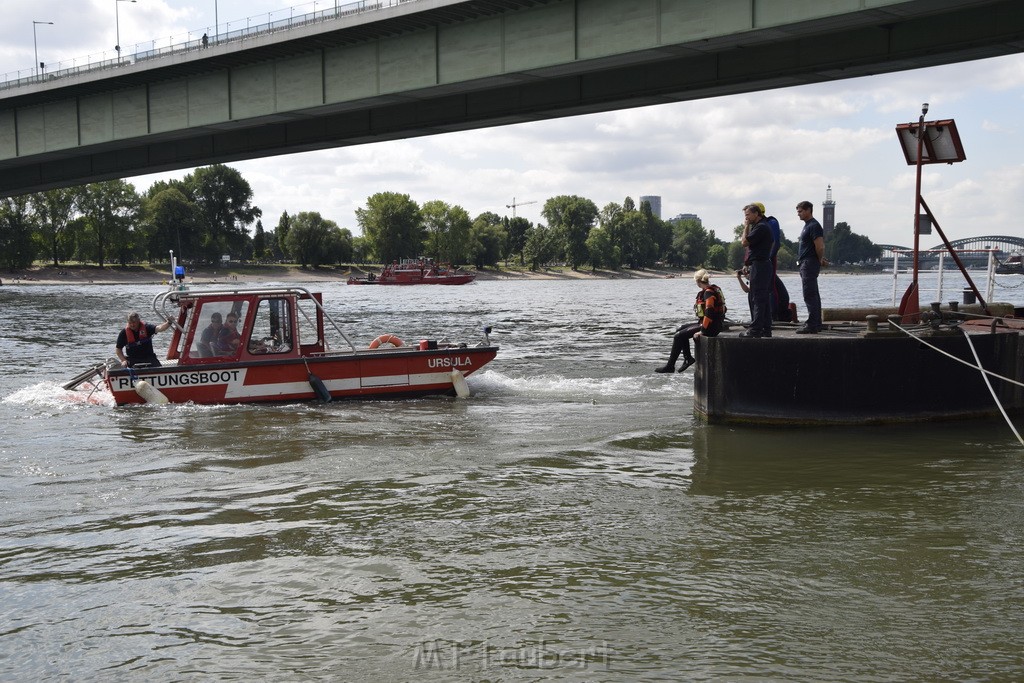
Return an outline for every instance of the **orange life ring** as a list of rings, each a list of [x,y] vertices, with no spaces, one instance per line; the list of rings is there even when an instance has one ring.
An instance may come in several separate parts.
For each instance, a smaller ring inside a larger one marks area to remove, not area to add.
[[[372,349],[376,349],[384,344],[390,344],[395,347],[399,347],[403,346],[403,340],[392,334],[385,334],[379,336],[370,343],[369,348]]]

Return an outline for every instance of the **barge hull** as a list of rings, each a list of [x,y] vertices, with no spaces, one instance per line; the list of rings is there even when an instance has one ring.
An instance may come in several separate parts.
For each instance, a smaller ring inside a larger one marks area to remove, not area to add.
[[[734,423],[790,425],[813,424],[879,424],[997,416],[999,412],[980,372],[942,355],[916,339],[900,334],[867,335],[835,333],[829,334],[749,339],[731,335],[699,339],[694,390],[694,414],[710,423]],[[984,368],[1019,382],[1024,374],[1024,345],[1016,332],[970,335]],[[1009,413],[1024,411],[1024,388],[989,376],[997,396]],[[963,334],[929,336],[927,342],[973,365],[973,356]]]

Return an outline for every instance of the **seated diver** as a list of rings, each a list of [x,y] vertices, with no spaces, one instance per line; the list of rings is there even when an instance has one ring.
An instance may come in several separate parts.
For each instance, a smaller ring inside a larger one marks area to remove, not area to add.
[[[675,371],[675,363],[682,352],[685,360],[679,370],[680,374],[696,362],[690,350],[689,340],[699,334],[709,337],[717,336],[722,329],[726,310],[724,296],[719,286],[710,284],[707,270],[701,269],[694,274],[694,279],[700,288],[695,301],[694,310],[698,322],[679,327],[675,334],[669,360],[665,365],[654,370],[659,373],[670,373]]]

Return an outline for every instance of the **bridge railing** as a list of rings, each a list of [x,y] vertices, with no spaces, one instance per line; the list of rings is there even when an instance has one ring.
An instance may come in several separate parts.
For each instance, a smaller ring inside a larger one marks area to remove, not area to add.
[[[121,53],[113,50],[57,63],[51,70],[25,69],[4,74],[0,78],[0,91],[8,90],[83,74],[125,67],[136,63],[205,49],[211,46],[237,43],[261,36],[309,25],[378,11],[418,0],[363,0],[317,9],[317,5],[325,4],[325,0],[313,2],[267,13],[265,23],[262,16],[245,18],[245,26],[233,28],[240,20],[205,29],[198,29],[163,40],[155,40],[139,43]],[[288,12],[288,17],[272,19],[273,14]],[[311,5],[313,10],[295,14],[296,9],[303,10]],[[262,23],[251,23],[258,18]]]

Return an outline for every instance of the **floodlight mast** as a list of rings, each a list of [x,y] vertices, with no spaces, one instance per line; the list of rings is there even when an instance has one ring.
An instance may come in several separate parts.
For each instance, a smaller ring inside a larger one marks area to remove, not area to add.
[[[919,118],[917,133],[916,189],[915,194],[914,235],[913,270],[913,276],[912,283],[907,292],[910,298],[904,297],[907,303],[906,310],[899,311],[904,315],[912,315],[912,322],[918,322],[920,310],[918,278],[919,279],[920,212],[921,206],[922,168],[923,147],[925,132],[925,117],[929,108],[928,103],[923,103],[922,112]]]
[[[987,314],[988,307],[955,250],[942,230],[935,216],[921,194],[923,164],[963,162],[966,158],[954,120],[948,119],[925,122],[924,118],[930,106],[924,102],[918,123],[899,124],[896,129],[907,163],[916,166],[913,279],[902,298],[898,312],[904,322],[916,322],[920,321],[919,282],[919,257],[921,226],[924,216],[928,217],[929,225],[937,231],[947,249]]]

